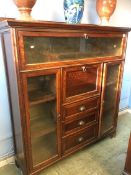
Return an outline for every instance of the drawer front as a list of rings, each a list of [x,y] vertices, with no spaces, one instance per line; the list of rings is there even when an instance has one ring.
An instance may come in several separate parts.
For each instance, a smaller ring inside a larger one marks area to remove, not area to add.
[[[73,100],[79,99],[82,97],[84,98],[94,96],[100,94],[101,87],[101,81],[102,65],[100,64],[93,64],[91,65],[84,65],[72,67],[66,68],[63,69],[63,101],[66,102],[70,101],[70,99]]]
[[[99,97],[95,97],[97,98],[94,98],[86,100],[80,101],[76,103],[71,104],[63,106],[63,119],[72,118],[76,117],[74,115],[78,116],[77,115],[86,113],[87,111],[97,109],[99,106]]]
[[[98,121],[98,112],[97,110],[95,111],[89,112],[84,114],[77,117],[77,120],[76,117],[74,121],[74,118],[72,122],[72,120],[70,121],[64,122],[63,125],[63,135],[66,135],[79,130],[87,127],[97,123]]]
[[[93,142],[96,138],[97,140],[98,130],[98,125],[94,125],[90,127],[79,133],[76,133],[70,136],[64,138],[63,141],[63,153],[66,153],[74,151],[78,149],[85,144],[85,145],[91,143],[89,142]]]

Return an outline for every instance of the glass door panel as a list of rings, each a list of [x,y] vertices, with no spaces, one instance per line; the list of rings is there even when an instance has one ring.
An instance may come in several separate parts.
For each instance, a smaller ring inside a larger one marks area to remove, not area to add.
[[[67,78],[66,76],[67,81],[67,85],[66,90],[67,97],[78,95],[83,93],[87,93],[93,91],[94,91],[98,88],[96,87],[97,83],[97,71],[98,67],[94,67],[86,68],[85,66],[85,71],[82,70],[82,68],[73,71],[67,72]]]
[[[95,57],[116,56],[120,56],[122,53],[122,46],[121,48],[122,42],[122,38],[121,36],[117,37],[116,36],[110,37],[88,37],[84,38],[82,35],[71,37],[74,35],[70,33],[69,37],[61,37],[33,36],[23,36],[24,54],[26,64],[42,63],[47,62],[70,60],[85,59]]]
[[[32,152],[33,164],[34,166],[57,155],[58,155],[57,132],[56,128],[57,124],[56,111],[56,76],[54,75],[44,75],[40,76],[34,77],[29,77],[27,81],[28,93],[29,100],[30,106],[30,118],[31,138]]]
[[[103,93],[102,106],[102,118],[101,133],[103,134],[105,133],[114,127],[115,117],[115,113],[117,109],[118,105],[117,104],[118,91],[119,85],[120,67],[121,64],[117,63],[116,64],[112,64],[108,63],[110,64],[106,64],[105,75],[105,88]]]
[[[86,97],[90,97],[91,96],[100,94],[101,86],[101,78],[102,68],[101,64],[96,64],[86,65],[87,64],[79,66],[64,68],[63,71],[63,83],[64,101],[65,101],[71,98],[71,100],[73,100],[72,98],[78,98],[82,96]]]

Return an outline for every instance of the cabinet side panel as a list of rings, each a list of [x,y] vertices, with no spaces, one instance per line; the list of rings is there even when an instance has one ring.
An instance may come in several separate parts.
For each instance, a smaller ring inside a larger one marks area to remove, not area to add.
[[[13,135],[14,135],[15,148],[16,160],[18,164],[18,166],[20,166],[24,173],[25,171],[26,166],[25,165],[25,161],[23,143],[22,131],[21,124],[21,120],[20,109],[19,100],[18,87],[16,69],[15,64],[15,60],[12,49],[12,45],[11,34],[10,32],[5,32],[3,38],[4,45],[6,65],[7,71],[8,85],[10,101],[11,110],[12,114],[11,113],[12,117],[13,131],[14,131]]]

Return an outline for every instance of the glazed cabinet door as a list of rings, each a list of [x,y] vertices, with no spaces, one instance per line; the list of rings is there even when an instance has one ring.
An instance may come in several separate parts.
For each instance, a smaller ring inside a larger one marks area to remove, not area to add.
[[[96,58],[109,57],[114,57],[122,56],[122,51],[124,41],[123,36],[122,34],[114,34],[105,36],[105,34],[89,34],[78,30],[77,32],[73,32],[73,30],[65,31],[60,30],[58,31],[54,30],[54,31],[47,29],[49,30],[37,31],[19,31],[18,34],[18,42],[20,47],[18,53],[19,53],[21,70],[22,69],[30,69],[35,67],[39,68],[49,64],[56,65],[60,65],[64,61],[68,62],[69,61],[81,60],[85,59],[88,60]]]
[[[60,81],[59,70],[45,70],[45,71],[29,73],[23,75],[24,79],[24,86],[27,93],[25,96],[26,106],[26,110],[27,126],[29,143],[28,148],[30,152],[30,158],[32,162],[32,168],[36,168],[41,164],[46,165],[59,158],[60,154],[60,147],[59,140],[60,142],[59,129],[60,122],[59,95],[59,83]]]
[[[101,120],[100,131],[101,135],[103,135],[109,132],[114,131],[115,131],[116,126],[117,116],[119,101],[120,92],[121,80],[122,73],[123,67],[123,63],[120,61],[116,61],[118,62],[106,63],[104,65],[104,71],[103,76],[104,74],[102,89],[101,109],[100,116],[101,114]]]
[[[89,64],[85,64],[83,65],[68,67],[63,69],[63,100],[64,102],[68,102],[79,99],[84,98],[100,95],[101,87],[101,81],[102,69],[102,65],[100,64],[93,64],[87,65]]]

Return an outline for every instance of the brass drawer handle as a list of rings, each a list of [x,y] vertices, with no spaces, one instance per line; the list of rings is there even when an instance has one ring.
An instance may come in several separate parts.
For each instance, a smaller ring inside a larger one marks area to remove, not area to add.
[[[85,122],[82,120],[78,122],[78,125],[81,126],[85,125]]]
[[[86,107],[84,105],[79,108],[80,112],[82,112],[86,110]]]
[[[83,141],[84,139],[84,137],[79,137],[78,140],[79,143]]]
[[[86,66],[83,66],[81,67],[83,72],[86,72]]]

